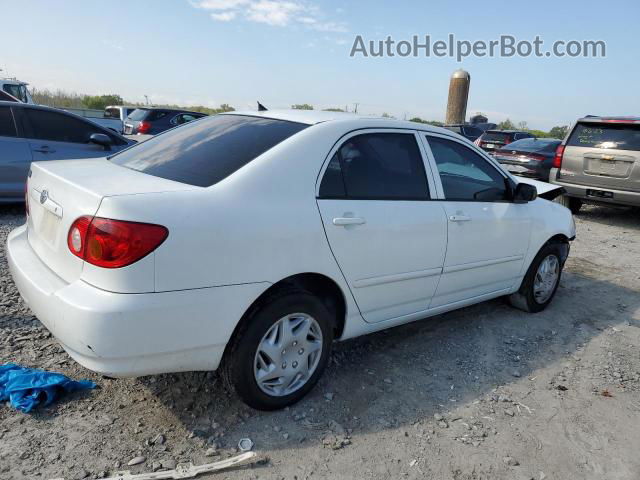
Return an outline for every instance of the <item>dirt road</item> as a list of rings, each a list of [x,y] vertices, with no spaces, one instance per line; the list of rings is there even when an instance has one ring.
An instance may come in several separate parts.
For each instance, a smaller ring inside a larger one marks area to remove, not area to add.
[[[28,416],[0,405],[0,479],[99,478],[126,468],[135,473],[170,467],[177,462],[206,463],[232,455],[240,437],[250,437],[267,461],[258,466],[202,477],[238,479],[388,478],[429,479],[640,479],[640,224],[639,213],[589,206],[577,218],[578,239],[574,242],[558,294],[549,309],[535,316],[514,310],[498,300],[336,345],[329,369],[311,395],[295,407],[275,413],[260,413],[243,406],[214,373],[195,373],[122,380],[104,379],[73,363],[22,303],[8,274],[4,253],[5,234],[24,220],[18,208],[0,208],[0,361],[59,371],[76,378],[90,378],[102,388],[71,395],[65,401]],[[127,463],[138,455],[146,458],[141,464],[127,468]]]

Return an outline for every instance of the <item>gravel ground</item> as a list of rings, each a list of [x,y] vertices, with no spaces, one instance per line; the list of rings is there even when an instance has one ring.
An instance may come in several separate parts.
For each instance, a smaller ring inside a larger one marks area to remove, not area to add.
[[[317,388],[297,406],[275,413],[256,412],[243,405],[223,384],[215,373],[189,373],[110,381],[73,363],[22,303],[8,274],[4,251],[5,235],[24,220],[19,207],[0,207],[0,361],[63,372],[74,378],[88,378],[99,384],[100,389],[72,394],[57,404],[33,414],[24,414],[0,405],[0,479],[99,478],[124,469],[137,473],[172,467],[176,462],[207,463],[233,455],[239,438],[250,437],[266,460],[258,465],[199,478],[264,479],[346,478],[521,479],[640,479],[640,295],[640,214],[629,210],[588,207],[577,218],[578,233],[556,298],[548,310],[535,316],[519,312],[496,300],[398,328],[337,344],[329,367]],[[139,465],[126,466],[134,457],[145,457]]]

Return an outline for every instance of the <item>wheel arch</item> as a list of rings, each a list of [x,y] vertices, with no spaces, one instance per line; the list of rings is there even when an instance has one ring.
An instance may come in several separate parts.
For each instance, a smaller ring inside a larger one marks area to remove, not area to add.
[[[334,327],[334,338],[338,339],[342,336],[346,322],[347,304],[344,293],[338,284],[331,278],[323,274],[311,272],[307,272],[289,276],[273,284],[254,300],[244,313],[232,333],[225,349],[224,358],[238,335],[257,310],[272,298],[289,290],[305,290],[317,296],[327,308],[335,320]]]

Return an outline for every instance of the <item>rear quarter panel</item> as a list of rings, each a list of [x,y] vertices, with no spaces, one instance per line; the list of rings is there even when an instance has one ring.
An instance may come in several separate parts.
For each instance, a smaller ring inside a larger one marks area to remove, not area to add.
[[[105,217],[161,224],[169,228],[169,236],[155,252],[154,288],[157,292],[259,282],[274,283],[291,275],[308,272],[323,274],[335,280],[347,296],[348,290],[328,245],[315,199],[316,180],[325,158],[342,131],[339,127],[329,128],[320,125],[305,130],[274,148],[212,187],[179,192],[166,192],[104,198],[98,214]]]

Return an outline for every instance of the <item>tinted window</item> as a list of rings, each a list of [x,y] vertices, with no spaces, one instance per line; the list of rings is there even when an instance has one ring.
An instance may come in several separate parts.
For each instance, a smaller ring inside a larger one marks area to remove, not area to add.
[[[31,128],[31,133],[28,137],[43,140],[79,143],[87,143],[91,134],[96,133],[105,133],[102,129],[87,122],[81,120],[68,115],[50,111],[25,108],[23,111],[27,121]]]
[[[13,137],[17,136],[17,133],[10,107],[0,107],[0,136],[5,136]]]
[[[473,127],[465,126],[464,129],[464,134],[467,136],[473,136],[477,138],[478,137],[484,133],[480,129]]]
[[[551,140],[531,138],[518,140],[501,148],[501,150],[507,150],[505,151],[514,150],[524,152],[555,152],[556,148],[562,142],[559,140]]]
[[[151,110],[146,120],[151,121],[155,121],[160,119],[166,116],[169,112],[166,111],[154,110],[152,112]]]
[[[8,84],[3,85],[3,90],[18,99],[25,103],[28,101],[26,88],[24,85]]]
[[[139,121],[144,120],[147,115],[150,111],[146,109],[137,109],[130,113],[128,117],[128,118],[133,121]]]
[[[356,199],[393,199],[420,200],[429,198],[428,187],[421,154],[413,134],[391,133],[374,133],[359,135],[351,138],[341,145],[337,153],[339,158],[347,196]]]
[[[618,124],[600,124],[584,123],[576,126],[567,142],[567,146],[588,147],[607,149],[616,149],[640,151],[640,125]]]
[[[126,115],[124,116],[128,116],[132,114],[136,109],[134,108],[128,108],[130,109],[126,109]]]
[[[438,168],[446,200],[473,201],[499,201],[508,199],[507,184],[505,178],[488,162],[470,149],[454,141],[433,137],[427,137]]]
[[[169,131],[111,157],[114,163],[152,175],[201,187],[211,186],[230,175],[260,155],[284,140],[307,127],[303,124],[272,119],[237,115],[215,115]]]
[[[120,110],[117,108],[107,108],[109,109],[105,109],[104,117],[108,118],[114,118],[119,119],[120,117]]]
[[[340,162],[338,154],[337,152],[332,158],[324,173],[324,175],[320,186],[319,195],[322,198],[343,198],[346,194]]]
[[[504,143],[508,141],[511,137],[509,133],[499,132],[485,132],[482,136],[482,141]]]

